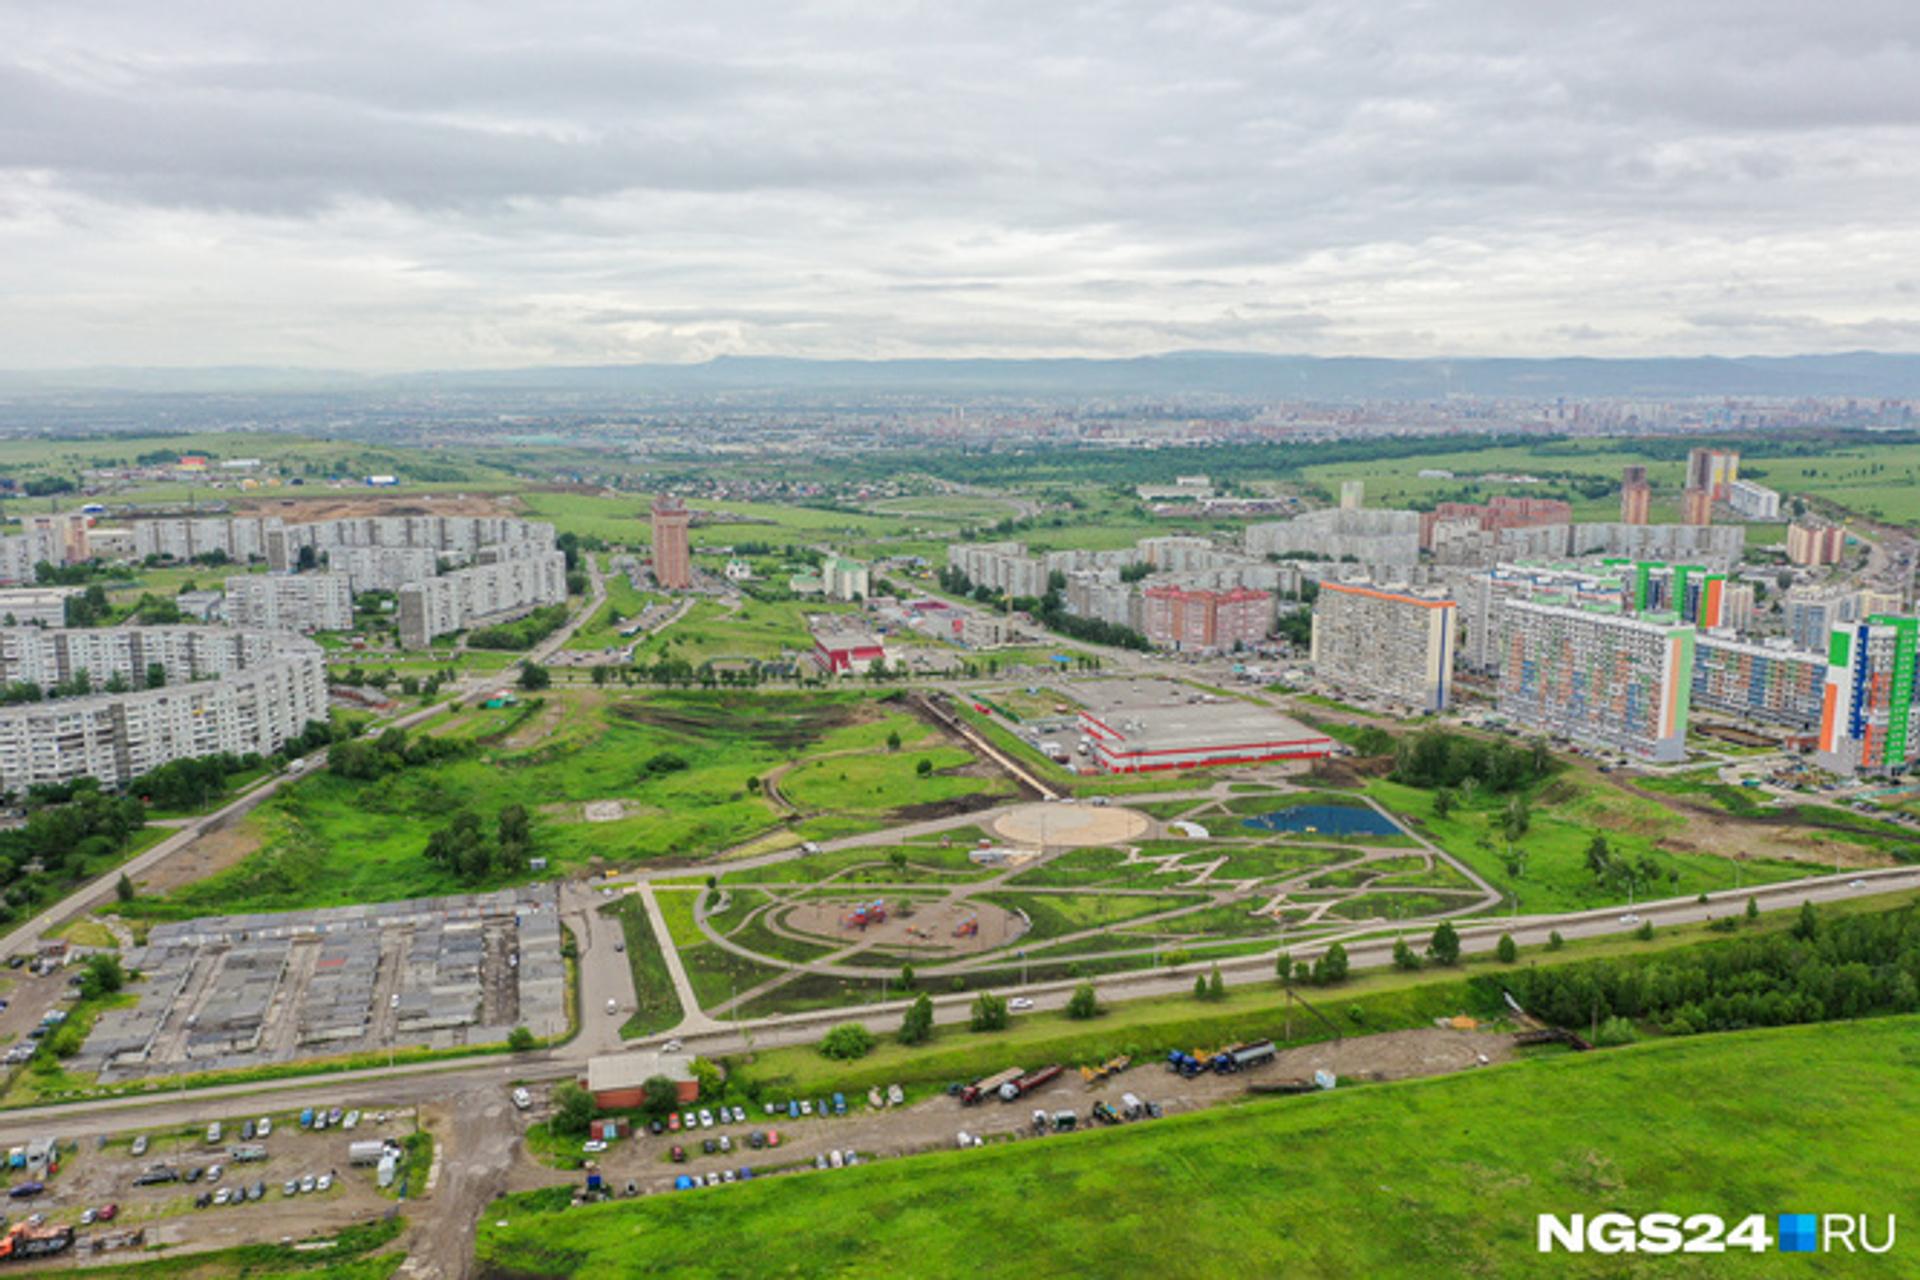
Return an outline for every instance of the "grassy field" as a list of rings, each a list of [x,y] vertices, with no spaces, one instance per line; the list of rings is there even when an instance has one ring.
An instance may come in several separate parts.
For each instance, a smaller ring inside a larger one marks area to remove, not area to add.
[[[811,650],[812,643],[806,621],[807,613],[848,612],[851,607],[824,602],[782,601],[766,602],[746,599],[735,612],[712,600],[698,600],[683,618],[655,634],[636,648],[632,660],[641,666],[665,657],[681,658],[697,666],[708,661],[724,659],[751,659],[768,660]]]
[[[662,600],[664,596],[635,589],[624,574],[611,574],[604,577],[607,600],[595,613],[567,642],[565,647],[570,650],[586,651],[622,646],[627,642],[619,630],[638,616],[648,604]]]
[[[692,1196],[663,1196],[554,1213],[498,1204],[483,1215],[477,1246],[482,1269],[524,1277],[623,1274],[836,1276],[854,1273],[1027,1278],[1155,1275],[1436,1276],[1889,1275],[1890,1259],[1840,1253],[1784,1269],[1769,1255],[1698,1255],[1671,1266],[1602,1254],[1558,1255],[1546,1268],[1535,1248],[1535,1216],[1542,1211],[1713,1212],[1729,1217],[1826,1207],[1882,1215],[1906,1207],[1897,1189],[1920,1185],[1920,1144],[1892,1142],[1920,1103],[1920,1018],[1746,1032],[1520,1061],[1469,1074],[1255,1102],[1154,1123],[868,1165],[828,1177],[779,1178]]]
[[[214,911],[288,909],[470,891],[478,886],[426,862],[422,854],[427,835],[453,812],[471,810],[489,826],[504,806],[521,803],[533,814],[534,853],[549,859],[549,875],[594,863],[629,863],[713,852],[771,827],[780,818],[772,803],[749,788],[747,780],[808,751],[870,750],[873,702],[859,694],[745,694],[667,693],[615,697],[581,689],[490,715],[504,716],[480,750],[461,759],[408,769],[368,784],[323,772],[286,790],[247,819],[261,847],[236,865],[161,900],[142,900],[128,909],[144,914],[178,916]],[[621,800],[624,817],[603,823],[582,821],[586,801]]]
[[[636,1011],[620,1028],[621,1038],[636,1038],[666,1030],[680,1023],[684,1013],[667,968],[663,953],[643,905],[638,898],[626,896],[602,908],[602,913],[617,917],[622,929],[636,994]]]
[[[1586,849],[1596,834],[1603,834],[1616,858],[1651,859],[1658,877],[1640,886],[1639,896],[1674,896],[1736,888],[1736,883],[1753,884],[1803,877],[1818,870],[1804,863],[1749,858],[1741,863],[1711,854],[1674,852],[1660,846],[1661,839],[1683,829],[1686,821],[1656,802],[1601,783],[1580,773],[1562,774],[1534,790],[1529,831],[1515,844],[1517,873],[1510,871],[1500,823],[1506,801],[1490,795],[1456,803],[1444,819],[1434,812],[1433,792],[1384,780],[1371,781],[1366,791],[1398,815],[1415,819],[1421,831],[1505,893],[1517,896],[1521,912],[1587,909],[1624,901],[1624,895],[1597,879],[1585,866]]]

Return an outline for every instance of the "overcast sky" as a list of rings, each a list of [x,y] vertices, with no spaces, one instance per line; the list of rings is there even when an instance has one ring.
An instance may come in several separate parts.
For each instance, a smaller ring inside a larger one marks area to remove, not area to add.
[[[0,367],[273,364],[384,369],[699,359],[729,353],[823,356],[1132,354],[1195,347],[1331,354],[1720,354],[1920,348],[1920,14],[1914,0],[1676,0],[1267,3],[863,2],[430,3],[8,0],[0,9]]]

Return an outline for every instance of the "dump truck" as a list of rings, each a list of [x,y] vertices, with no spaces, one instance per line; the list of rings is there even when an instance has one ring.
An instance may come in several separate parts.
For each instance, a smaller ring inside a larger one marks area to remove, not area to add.
[[[1097,1084],[1112,1075],[1125,1070],[1131,1065],[1131,1056],[1121,1055],[1108,1060],[1098,1067],[1082,1066],[1080,1072],[1084,1081],[1090,1086]]]
[[[989,1094],[997,1094],[1003,1085],[1017,1080],[1024,1075],[1024,1069],[1016,1066],[984,1078],[965,1088],[959,1093],[959,1100],[964,1105],[973,1105]]]
[[[0,1240],[0,1260],[17,1260],[48,1256],[65,1251],[73,1245],[74,1229],[69,1225],[33,1227],[23,1222],[14,1224]]]
[[[1216,1058],[1216,1069],[1231,1072],[1265,1064],[1274,1060],[1277,1054],[1276,1046],[1270,1039],[1257,1042],[1250,1042],[1231,1048]],[[1225,1066],[1221,1065],[1221,1059],[1225,1060]]]
[[[1053,1064],[1034,1072],[1002,1084],[998,1090],[1002,1101],[1010,1102],[1014,1101],[1060,1076],[1065,1069],[1059,1064]]]

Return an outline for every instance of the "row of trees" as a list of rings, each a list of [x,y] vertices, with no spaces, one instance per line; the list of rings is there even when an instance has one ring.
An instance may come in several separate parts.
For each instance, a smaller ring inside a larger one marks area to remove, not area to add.
[[[1655,1022],[1668,1033],[1686,1034],[1920,1011],[1920,917],[1912,910],[1824,919],[1809,902],[1788,932],[1664,953],[1643,959],[1606,960],[1514,972],[1506,979],[1518,999],[1535,1015],[1567,1027],[1591,1026],[1612,1017]]]
[[[1552,756],[1543,742],[1522,745],[1500,741],[1489,741],[1439,728],[1431,728],[1400,738],[1395,747],[1394,780],[1428,789],[1476,787],[1500,794],[1521,790],[1548,776],[1553,767]]]
[[[470,631],[465,639],[469,648],[499,651],[523,651],[529,649],[565,624],[568,617],[568,607],[562,603],[540,607],[520,619]]]
[[[429,735],[410,736],[405,730],[389,729],[375,739],[356,739],[338,744],[331,753],[330,764],[334,775],[361,781],[372,781],[407,768],[462,756],[473,751],[473,744],[459,739]]]

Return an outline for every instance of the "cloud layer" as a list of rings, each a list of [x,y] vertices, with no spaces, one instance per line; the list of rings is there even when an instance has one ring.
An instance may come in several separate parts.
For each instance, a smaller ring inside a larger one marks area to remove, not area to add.
[[[1474,0],[1421,3],[859,3],[290,4],[16,1],[0,9],[0,366],[273,363],[378,369],[694,359],[730,352],[829,356],[1130,354],[1182,346],[1385,355],[1763,353],[1920,345],[1920,26],[1905,0],[1810,7],[1801,0],[1628,0],[1582,7]]]

